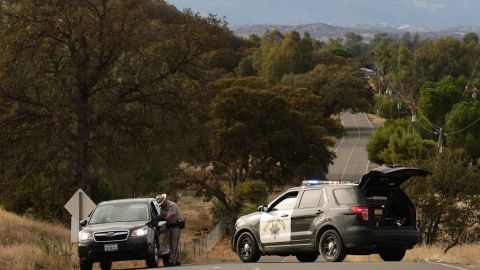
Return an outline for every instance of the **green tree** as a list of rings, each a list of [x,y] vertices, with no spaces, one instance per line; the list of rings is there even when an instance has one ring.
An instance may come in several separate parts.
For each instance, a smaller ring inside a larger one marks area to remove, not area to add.
[[[223,91],[217,96],[212,104],[211,120],[208,125],[210,132],[210,143],[213,158],[229,167],[228,175],[233,186],[248,179],[263,179],[271,186],[295,178],[302,178],[306,175],[313,175],[324,176],[334,155],[327,148],[333,143],[326,139],[324,129],[311,125],[297,112],[293,110],[285,99],[271,91],[265,90],[261,91],[235,87]]]
[[[397,45],[394,40],[390,35],[384,33],[380,33],[375,35],[373,40],[371,41],[370,45],[372,49],[373,55],[376,63],[383,69],[385,73],[388,73],[395,70],[396,66],[396,61]]]
[[[363,37],[355,33],[351,32],[347,32],[345,35],[345,44],[344,46],[351,56],[356,58],[363,57],[365,54],[365,47],[363,41]]]
[[[390,97],[386,96],[384,97],[380,97],[375,100],[375,108],[378,113],[382,118],[389,119],[394,119],[403,118],[407,117],[411,115],[410,110],[409,104],[403,100],[397,97]]]
[[[304,74],[285,76],[281,82],[282,84],[296,87],[303,87],[310,90],[321,98],[322,105],[324,108],[324,115],[329,116],[347,109],[351,109],[354,111],[369,111],[373,102],[373,92],[369,87],[363,73],[358,66],[352,65],[318,65],[311,71]]]
[[[463,41],[465,43],[471,43],[471,42],[475,44],[478,44],[479,42],[479,37],[477,33],[471,32],[469,33],[468,33],[464,36]]]
[[[463,90],[467,82],[465,78],[456,79],[452,77],[449,77],[437,83],[431,83],[424,85],[421,90],[418,104],[418,108],[427,119],[426,125],[428,126],[432,124],[438,127],[445,126],[445,116],[462,97],[463,95]],[[426,121],[422,117],[421,121]]]
[[[266,78],[269,82],[273,84],[277,82],[286,74],[295,74],[302,73],[310,69],[312,65],[313,42],[309,35],[305,35],[302,39],[298,32],[291,32],[281,37],[277,35],[272,36],[272,33],[266,33],[262,39],[262,46],[253,54],[253,66],[260,76]]]
[[[450,112],[446,116],[447,121],[445,130],[448,134],[447,141],[448,146],[457,149],[462,148],[474,159],[480,158],[480,101],[473,101],[471,102],[464,102],[456,104]]]
[[[387,120],[383,127],[375,130],[369,143],[367,146],[369,160],[378,164],[406,164],[414,160],[425,160],[435,155],[436,145],[435,141],[422,139],[419,135],[412,135],[410,123],[407,120],[401,119],[396,120]]]
[[[243,76],[247,77],[249,76],[253,76],[257,75],[257,73],[256,71],[253,67],[253,56],[246,56],[240,61],[238,66],[236,70],[236,72],[239,76]]]
[[[305,88],[297,88],[289,86],[281,85],[273,88],[272,90],[285,98],[293,110],[294,110],[301,114],[303,119],[313,126],[323,131],[323,133],[329,136],[340,137],[342,136],[343,128],[338,120],[336,120],[328,115],[327,116],[320,96],[314,94],[312,90]]]
[[[475,239],[480,232],[480,217],[477,210],[480,205],[480,199],[478,195],[480,191],[480,174],[477,167],[468,165],[468,159],[460,152],[454,152],[448,151],[443,155],[438,155],[434,158],[415,164],[432,173],[425,179],[414,179],[403,185],[407,193],[417,207],[419,219],[418,226],[420,230],[422,243],[429,245],[440,243],[444,245],[444,252],[461,243],[470,239]]]
[[[412,52],[407,44],[401,44],[398,51],[397,56],[397,66],[396,71],[393,76],[395,81],[395,85],[398,86],[396,90],[406,96],[410,97],[414,99],[418,98],[419,89],[422,82],[414,75],[413,70],[414,70],[412,61],[413,57],[413,53]]]
[[[473,71],[480,52],[480,47],[476,44],[468,43],[466,44],[458,40],[450,38],[442,38],[435,41],[431,40],[423,42],[415,51],[413,56],[414,73],[417,77],[424,81],[438,82],[448,76],[458,77],[461,76],[471,77]]]
[[[29,0],[25,1],[4,1],[0,7],[2,22],[0,26],[0,108],[2,115],[0,120],[2,192],[2,201],[13,199],[12,205],[21,200],[33,206],[37,199],[35,178],[45,185],[51,184],[56,203],[66,199],[76,188],[81,187],[94,198],[102,198],[110,180],[116,183],[116,194],[142,192],[150,180],[147,172],[160,163],[165,170],[179,159],[183,131],[188,128],[189,115],[180,113],[188,110],[189,101],[185,96],[193,89],[198,89],[198,81],[209,78],[207,63],[211,63],[212,55],[226,47],[235,47],[236,40],[221,21],[213,17],[204,18],[181,13],[163,1],[71,1],[41,2]],[[67,188],[60,193],[57,187],[61,184]]]

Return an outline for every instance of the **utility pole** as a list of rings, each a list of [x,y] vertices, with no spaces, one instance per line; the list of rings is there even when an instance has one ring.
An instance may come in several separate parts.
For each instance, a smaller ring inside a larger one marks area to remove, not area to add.
[[[414,138],[415,136],[415,123],[417,119],[416,116],[416,107],[415,103],[413,103],[412,108],[412,128]]]
[[[438,153],[441,154],[443,153],[443,138],[445,134],[444,135],[443,129],[444,128],[440,128],[439,132],[438,147]]]
[[[415,138],[415,128],[416,116],[414,113],[412,116],[412,127],[413,135]]]

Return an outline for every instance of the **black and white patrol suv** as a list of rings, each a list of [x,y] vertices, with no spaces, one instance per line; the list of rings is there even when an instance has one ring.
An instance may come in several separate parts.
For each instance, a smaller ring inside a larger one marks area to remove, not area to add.
[[[232,238],[232,248],[243,262],[257,262],[262,255],[278,255],[282,256],[295,255],[300,262],[314,262],[321,253],[325,261],[343,261],[347,254],[364,255],[378,253],[384,261],[401,261],[407,249],[411,249],[419,240],[419,232],[416,226],[416,208],[399,186],[413,176],[427,177],[428,172],[416,168],[400,167],[380,167],[363,176],[359,183],[344,183],[333,181],[304,181],[302,186],[289,189],[267,205],[260,206],[257,212],[241,217],[237,220]]]

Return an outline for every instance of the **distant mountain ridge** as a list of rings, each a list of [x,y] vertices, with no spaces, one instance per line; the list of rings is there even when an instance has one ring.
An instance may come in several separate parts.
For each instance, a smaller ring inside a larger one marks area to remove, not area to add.
[[[345,33],[349,32],[353,32],[361,35],[366,42],[370,42],[377,33],[400,34],[400,35],[407,32],[420,34],[421,38],[425,39],[427,38],[434,39],[447,36],[459,39],[463,38],[464,35],[470,32],[480,33],[480,26],[460,26],[434,30],[407,24],[398,25],[386,24],[357,24],[346,26],[337,26],[324,23],[316,23],[314,24],[288,25],[248,25],[232,27],[232,31],[238,36],[247,37],[253,34],[261,36],[266,32],[276,29],[283,33],[294,31],[301,33],[307,32],[314,38],[325,41],[331,38],[339,38],[344,37]]]

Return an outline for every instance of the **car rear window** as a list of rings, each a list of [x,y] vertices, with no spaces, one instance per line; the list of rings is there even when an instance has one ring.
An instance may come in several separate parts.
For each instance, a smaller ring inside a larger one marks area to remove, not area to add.
[[[362,196],[359,189],[353,188],[344,188],[340,189],[335,189],[333,192],[336,200],[338,204],[343,205],[347,205],[356,204],[360,202]]]
[[[312,190],[308,190],[304,191],[300,203],[299,208],[311,208],[318,207],[320,204],[320,200],[322,197],[323,190],[319,189],[316,189]]]

